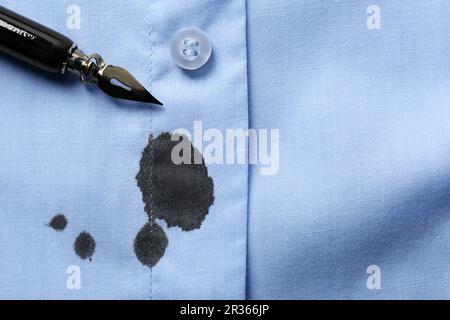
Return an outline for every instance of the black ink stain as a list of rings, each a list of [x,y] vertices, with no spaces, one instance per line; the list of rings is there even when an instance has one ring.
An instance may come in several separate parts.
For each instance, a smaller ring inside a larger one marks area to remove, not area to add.
[[[172,141],[172,135],[166,132],[161,134],[155,139],[150,135],[148,144],[144,150],[140,162],[140,169],[136,177],[138,185],[142,193],[146,212],[152,222],[154,218],[164,219],[169,227],[178,226],[184,231],[189,231],[200,227],[214,201],[214,187],[212,178],[208,176],[208,171],[203,158],[198,150],[192,146],[187,137],[176,135],[176,141]],[[191,163],[174,164],[171,158],[172,149],[178,144],[181,138],[189,142],[191,153]],[[201,163],[195,164],[194,159],[201,159]]]
[[[164,254],[165,251],[168,244],[168,239],[165,233],[161,227],[157,223],[147,222],[141,229],[138,233],[135,239],[134,244],[134,251],[139,261],[144,265],[151,267],[155,266]]]
[[[91,258],[94,253],[96,244],[94,239],[88,232],[84,231],[78,235],[78,236],[75,241],[74,246],[75,253],[82,259],[87,259],[91,260]]]
[[[66,227],[67,225],[67,221],[66,217],[62,214],[56,214],[52,219],[49,224],[49,226],[55,230],[59,231],[63,231]]]

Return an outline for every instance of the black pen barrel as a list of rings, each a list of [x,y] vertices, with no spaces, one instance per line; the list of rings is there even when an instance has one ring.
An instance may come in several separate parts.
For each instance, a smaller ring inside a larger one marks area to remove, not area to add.
[[[40,24],[5,8],[0,5],[0,50],[47,71],[57,73],[64,73],[67,59],[71,54],[70,51],[74,49],[73,41],[63,35]]]

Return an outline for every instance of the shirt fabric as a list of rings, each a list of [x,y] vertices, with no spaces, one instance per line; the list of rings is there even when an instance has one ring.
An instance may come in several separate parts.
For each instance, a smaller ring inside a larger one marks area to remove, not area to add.
[[[108,1],[94,6],[90,0],[1,1],[1,5],[68,35],[87,53],[99,52],[107,62],[127,69],[164,104],[160,109],[110,98],[95,88],[86,88],[69,76],[48,75],[1,54],[0,178],[0,297],[18,299],[264,299],[345,298],[366,299],[449,298],[450,269],[449,170],[450,101],[449,10],[446,1],[375,1],[381,12],[381,28],[367,28],[368,7],[375,4],[367,1],[173,0]],[[280,167],[276,175],[261,175],[259,165],[208,165],[208,172],[214,182],[214,202],[200,228],[187,232],[161,224],[170,242],[158,265],[150,269],[139,262],[133,251],[133,240],[147,220],[141,193],[136,182],[140,158],[150,136],[182,128],[191,130],[198,119],[205,129],[280,129]],[[195,71],[181,70],[170,57],[170,40],[179,29],[192,26],[201,28],[213,43],[213,55],[205,66]],[[92,261],[80,259],[73,251],[74,240],[84,229],[95,238],[96,246]],[[67,28],[67,7],[76,4],[81,10],[81,29]],[[67,287],[68,266],[80,267],[81,288],[73,290]],[[381,271],[381,289],[368,289],[368,267],[376,265]],[[46,224],[60,211],[69,219],[65,231],[57,232]]]

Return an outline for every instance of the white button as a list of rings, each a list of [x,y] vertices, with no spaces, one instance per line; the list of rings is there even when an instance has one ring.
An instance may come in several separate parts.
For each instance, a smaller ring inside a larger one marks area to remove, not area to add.
[[[185,28],[178,31],[173,38],[170,47],[171,55],[175,63],[181,68],[189,70],[195,70],[203,66],[210,58],[212,51],[212,44],[211,42],[202,30],[196,27],[188,27],[190,28]]]

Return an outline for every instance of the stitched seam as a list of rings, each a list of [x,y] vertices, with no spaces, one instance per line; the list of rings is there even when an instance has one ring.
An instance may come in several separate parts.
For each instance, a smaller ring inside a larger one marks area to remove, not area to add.
[[[153,45],[151,35],[152,37],[152,25],[150,21],[150,17],[151,9],[150,11],[151,4],[151,0],[148,0],[147,11],[148,35],[148,40],[149,62],[149,71],[148,82],[149,90],[151,90],[153,78]],[[151,230],[153,229],[153,223],[154,221],[152,208],[153,200],[153,187],[151,182],[150,184],[150,220]],[[150,270],[150,285],[149,300],[153,300],[153,266]],[[150,170],[150,179],[152,178],[153,168],[153,143],[150,146],[150,161],[151,165]],[[150,257],[153,261],[153,240],[152,231],[151,231],[150,242]],[[154,134],[153,133],[153,123],[152,119],[153,117],[152,110],[150,107],[150,135]]]
[[[248,149],[247,152],[247,197],[246,220],[246,232],[245,255],[245,266],[244,289],[244,299],[248,300],[249,296],[249,284],[248,280],[249,276],[249,235],[250,213],[250,186],[252,175],[252,169],[249,163],[250,149]],[[244,14],[245,22],[245,35],[246,65],[246,75],[247,105],[247,129],[252,128],[251,107],[249,81],[250,74],[249,73],[249,66],[248,43],[248,4],[245,0],[243,4],[245,10]]]

